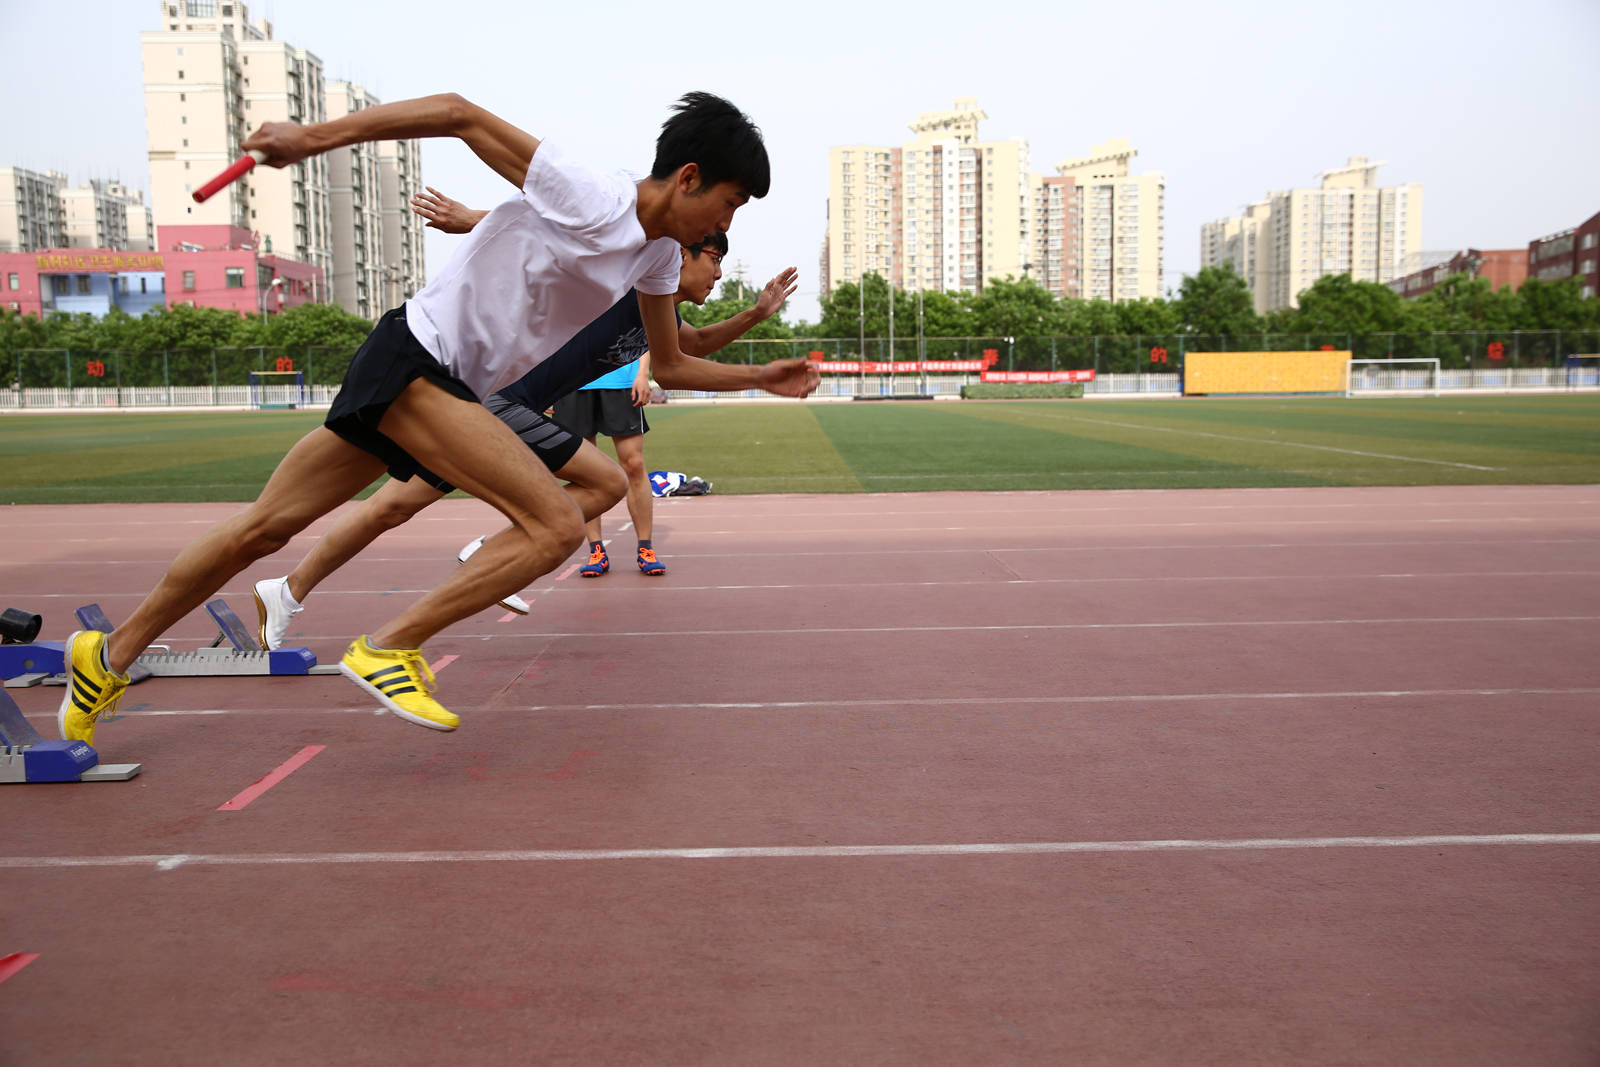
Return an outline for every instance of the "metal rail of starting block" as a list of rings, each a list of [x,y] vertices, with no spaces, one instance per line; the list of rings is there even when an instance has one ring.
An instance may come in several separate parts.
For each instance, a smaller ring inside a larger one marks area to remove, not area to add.
[[[175,652],[166,646],[156,646],[139,657],[129,671],[131,684],[149,677],[288,676],[338,673],[338,665],[318,665],[315,655],[303,647],[284,647],[273,650],[263,650],[248,628],[221,597],[204,605],[221,629],[210,647],[187,652]],[[40,642],[27,645],[0,645],[0,677],[8,688],[67,684],[63,642]],[[109,633],[115,628],[97,603],[77,609],[78,620],[84,628]]]

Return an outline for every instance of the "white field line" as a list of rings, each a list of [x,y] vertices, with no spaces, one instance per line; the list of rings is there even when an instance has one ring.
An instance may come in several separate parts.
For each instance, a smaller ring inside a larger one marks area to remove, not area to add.
[[[1520,833],[1512,834],[1217,839],[1173,839],[1102,841],[870,845],[530,850],[488,850],[198,854],[181,853],[84,856],[0,856],[0,869],[35,869],[151,867],[162,870],[202,866],[292,866],[562,862],[761,859],[810,859],[1185,852],[1230,852],[1378,848],[1436,849],[1450,847],[1600,845],[1600,833]]]

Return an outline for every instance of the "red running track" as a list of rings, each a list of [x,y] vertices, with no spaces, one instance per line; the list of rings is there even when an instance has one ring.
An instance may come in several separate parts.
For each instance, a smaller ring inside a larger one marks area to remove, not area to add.
[[[428,650],[462,729],[438,735],[381,715],[343,678],[154,680],[129,691],[122,718],[101,728],[102,757],[146,766],[134,783],[0,788],[0,955],[37,954],[0,983],[0,1063],[1007,1063],[1585,1064],[1600,1062],[1600,657],[1600,487],[1580,486],[724,497],[659,502],[656,534],[668,576],[638,576],[619,512],[611,575],[543,581],[527,619],[489,610],[444,632]],[[7,508],[0,602],[45,614],[45,637],[62,638],[83,602],[124,618],[178,548],[232,506]],[[447,501],[377,544],[312,598],[293,632],[325,661],[452,568],[457,547],[496,524],[476,501]],[[243,610],[251,578],[285,572],[322,526],[223,592]],[[10,690],[45,733],[62,689]],[[207,643],[213,630],[202,612],[170,635],[178,649]]]

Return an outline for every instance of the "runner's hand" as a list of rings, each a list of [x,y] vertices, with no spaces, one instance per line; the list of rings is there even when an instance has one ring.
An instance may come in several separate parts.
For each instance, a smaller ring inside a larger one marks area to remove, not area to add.
[[[796,291],[798,273],[796,268],[790,266],[769,281],[759,294],[755,308],[764,320],[777,313],[787,299]]]

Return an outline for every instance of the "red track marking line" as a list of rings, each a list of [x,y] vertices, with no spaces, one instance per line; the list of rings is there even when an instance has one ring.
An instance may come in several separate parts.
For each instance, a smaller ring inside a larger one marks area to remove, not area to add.
[[[452,654],[441,657],[436,663],[430,664],[430,668],[436,673],[444,669],[460,657],[456,654]]]
[[[559,581],[566,579],[578,569],[579,564],[572,563],[552,580]]]
[[[508,612],[497,621],[501,623],[511,622],[519,617],[518,613],[508,611]]]
[[[0,957],[0,984],[16,974],[34,960],[39,957],[39,953],[13,953]]]
[[[241,810],[296,770],[308,762],[327,746],[309,744],[284,763],[218,808],[219,811],[234,811]]]

